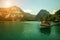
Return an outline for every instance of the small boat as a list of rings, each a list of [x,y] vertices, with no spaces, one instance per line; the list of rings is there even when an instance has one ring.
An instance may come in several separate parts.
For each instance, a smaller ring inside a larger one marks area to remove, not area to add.
[[[41,24],[41,26],[50,26],[50,22],[48,21],[42,21]]]
[[[41,26],[51,26],[48,24],[41,24]]]
[[[56,20],[53,22],[58,23],[59,23],[59,20]]]

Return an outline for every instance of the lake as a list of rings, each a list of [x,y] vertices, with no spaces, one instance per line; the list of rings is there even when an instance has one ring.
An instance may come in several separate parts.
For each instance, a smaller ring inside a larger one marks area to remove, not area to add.
[[[0,22],[0,40],[60,40],[60,25],[58,24],[57,24],[51,23],[53,24],[49,27],[51,28],[42,28],[42,26],[40,26],[41,22],[33,21],[27,21],[23,22]]]

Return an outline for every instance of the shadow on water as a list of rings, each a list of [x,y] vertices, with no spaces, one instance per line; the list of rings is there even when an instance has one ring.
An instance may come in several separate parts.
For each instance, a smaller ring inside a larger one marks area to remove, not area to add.
[[[46,35],[50,35],[51,29],[50,25],[49,27],[40,28],[40,32]]]

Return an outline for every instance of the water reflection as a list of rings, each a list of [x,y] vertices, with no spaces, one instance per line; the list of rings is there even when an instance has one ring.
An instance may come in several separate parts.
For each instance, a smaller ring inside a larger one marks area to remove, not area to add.
[[[57,38],[55,39],[60,39],[60,24],[58,23],[53,23],[53,25],[51,29],[51,37]],[[53,35],[54,36],[52,36],[52,35]]]
[[[46,34],[44,35],[49,35],[51,31],[51,27],[50,26],[48,27],[40,28],[40,32]]]

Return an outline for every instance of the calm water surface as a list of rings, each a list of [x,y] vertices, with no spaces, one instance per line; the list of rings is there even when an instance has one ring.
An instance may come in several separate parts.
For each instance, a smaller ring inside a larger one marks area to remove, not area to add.
[[[51,25],[51,28],[41,28],[43,27],[39,25],[42,23],[38,22],[34,21],[35,22],[31,21],[26,21],[28,22],[0,22],[0,40],[60,40],[60,25],[59,24],[55,24],[51,23],[54,25]]]

